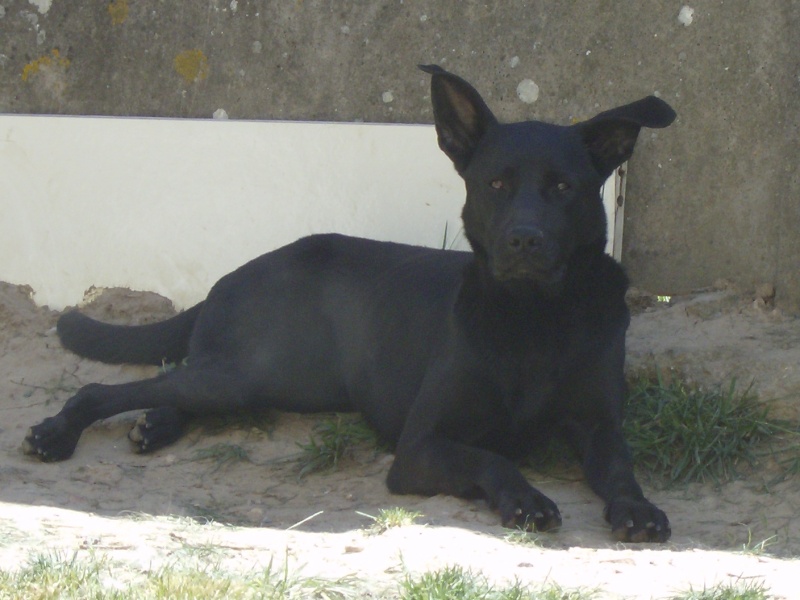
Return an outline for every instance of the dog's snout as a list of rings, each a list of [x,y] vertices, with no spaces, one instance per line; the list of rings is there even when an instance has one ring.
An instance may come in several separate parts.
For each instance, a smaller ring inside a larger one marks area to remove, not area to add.
[[[536,227],[528,226],[519,226],[514,228],[510,231],[507,239],[507,243],[510,250],[516,252],[537,252],[541,250],[544,244],[544,236],[542,231]]]

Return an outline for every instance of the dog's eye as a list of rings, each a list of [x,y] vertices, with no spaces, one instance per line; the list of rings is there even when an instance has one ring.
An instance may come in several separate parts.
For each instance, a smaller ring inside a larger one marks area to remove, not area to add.
[[[568,183],[563,181],[557,183],[556,188],[559,192],[565,192],[570,190],[572,186]]]
[[[498,179],[493,179],[490,184],[493,189],[498,190],[504,189],[505,185],[503,181],[504,180]]]

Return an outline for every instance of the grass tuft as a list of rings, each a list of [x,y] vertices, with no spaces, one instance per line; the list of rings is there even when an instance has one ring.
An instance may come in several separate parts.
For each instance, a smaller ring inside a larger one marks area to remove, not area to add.
[[[359,597],[357,582],[352,576],[334,580],[298,576],[290,571],[287,565],[277,569],[271,560],[266,568],[237,572],[223,569],[216,562],[201,562],[191,565],[179,562],[149,571],[114,564],[110,561],[92,556],[78,558],[76,554],[70,557],[55,554],[35,556],[19,571],[8,571],[0,568],[0,600],[82,600],[89,598],[100,600],[126,600],[133,598],[144,600],[168,600],[198,598],[209,600],[234,600],[322,598],[336,600]]]
[[[597,596],[594,592],[579,590],[566,590],[557,585],[552,584],[538,588],[530,588],[517,581],[512,585],[501,588],[491,585],[483,575],[476,574],[459,566],[450,566],[438,571],[425,573],[417,578],[406,577],[400,587],[400,599],[405,600],[451,600],[455,598],[462,600],[590,600]]]
[[[215,472],[221,468],[241,462],[252,462],[246,450],[242,447],[236,444],[221,442],[208,447],[196,450],[192,459],[197,461],[202,460],[207,460],[215,462],[215,466],[212,472]]]
[[[742,546],[741,553],[748,555],[752,555],[759,556],[767,554],[767,548],[777,543],[777,535],[773,535],[761,540],[757,541],[753,538],[751,529],[748,526],[748,539]]]
[[[625,427],[625,434],[637,464],[653,474],[664,477],[668,485],[701,482],[721,483],[735,479],[742,465],[753,466],[758,460],[757,446],[787,430],[785,424],[770,417],[768,404],[759,401],[750,387],[739,393],[734,380],[726,389],[721,387],[707,390],[691,388],[679,381],[665,384],[659,381],[644,380],[634,385],[627,399]]]
[[[180,362],[168,362],[164,359],[162,359],[162,363],[159,369],[161,375],[164,375],[172,371],[188,366],[188,358],[184,357]]]
[[[55,598],[96,598],[121,599],[126,598],[119,590],[111,575],[110,565],[107,560],[99,559],[87,561],[78,559],[77,554],[68,557],[60,553],[34,555],[19,571],[11,572],[0,569],[0,599],[29,599],[33,600]]]
[[[344,458],[352,455],[357,447],[369,445],[377,451],[380,447],[376,433],[359,417],[343,417],[339,413],[320,422],[315,428],[316,436],[313,435],[307,444],[297,443],[303,452],[298,462],[300,477],[316,472],[335,469]]]
[[[380,509],[377,516],[373,516],[362,512],[357,513],[374,521],[368,532],[369,534],[378,535],[390,529],[413,525],[417,519],[423,516],[420,512],[406,509],[402,507],[395,507],[386,509]]]
[[[670,600],[766,600],[769,598],[768,589],[762,581],[756,580],[744,580],[740,579],[734,583],[728,584],[720,584],[711,588],[704,588],[701,590],[695,590],[691,589],[687,592],[671,597]]]
[[[503,537],[505,541],[511,544],[524,547],[542,547],[542,538],[540,534],[518,527],[514,529],[507,529]]]

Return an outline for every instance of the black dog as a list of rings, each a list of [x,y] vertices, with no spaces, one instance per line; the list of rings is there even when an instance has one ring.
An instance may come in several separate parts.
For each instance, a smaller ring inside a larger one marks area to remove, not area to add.
[[[439,143],[467,184],[462,223],[473,252],[446,251],[332,235],[313,235],[260,257],[221,279],[203,302],[162,323],[133,327],[105,325],[73,311],[62,316],[57,329],[65,348],[100,361],[154,364],[185,361],[187,365],[154,379],[118,385],[89,384],[77,392],[57,415],[30,429],[22,450],[48,462],[71,456],[83,430],[94,421],[130,410],[147,409],[129,436],[143,453],[177,440],[191,417],[271,407],[289,411],[358,411],[397,452],[387,480],[392,493],[486,498],[505,523],[548,531],[562,524],[557,505],[529,484],[513,463],[554,434],[563,436],[579,454],[589,485],[606,503],[605,516],[618,540],[663,542],[671,536],[668,517],[642,495],[622,433],[624,343],[629,316],[624,297],[628,283],[621,267],[605,254],[606,220],[598,190],[613,170],[630,157],[641,127],[667,127],[676,115],[666,103],[652,96],[600,114],[588,121],[568,127],[533,121],[500,125],[475,89],[464,80],[433,65],[423,67],[432,77],[432,100]]]

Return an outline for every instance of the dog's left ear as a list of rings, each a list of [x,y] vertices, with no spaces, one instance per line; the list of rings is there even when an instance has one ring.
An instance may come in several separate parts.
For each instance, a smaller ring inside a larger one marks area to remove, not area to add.
[[[431,100],[433,105],[434,119],[440,147],[453,162],[457,171],[461,174],[467,166],[478,143],[489,128],[498,122],[475,88],[460,77],[446,71],[437,65],[419,65],[420,69],[432,75],[431,86]]]
[[[600,175],[605,179],[620,165],[631,157],[641,127],[662,128],[669,126],[675,119],[676,113],[666,102],[654,96],[649,96],[635,102],[603,112],[586,122],[575,125],[579,130]]]

